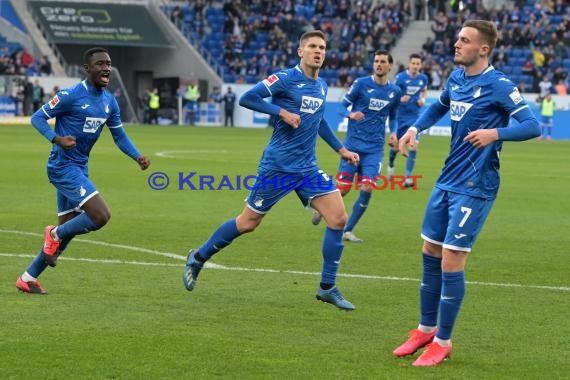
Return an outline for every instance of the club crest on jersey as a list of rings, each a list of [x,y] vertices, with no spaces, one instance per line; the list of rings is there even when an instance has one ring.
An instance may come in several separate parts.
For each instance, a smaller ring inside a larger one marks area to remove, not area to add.
[[[378,111],[382,110],[385,106],[389,104],[390,103],[384,100],[375,98],[371,98],[369,102],[369,104],[368,108],[373,111]]]
[[[481,87],[476,87],[474,90],[473,96],[475,99],[479,97],[480,97],[481,93]]]
[[[450,108],[450,116],[451,120],[456,121],[460,121],[470,109],[473,105],[474,104],[467,103],[465,102],[451,101]]]
[[[523,99],[519,92],[517,88],[515,87],[511,93],[510,92],[509,96],[515,105],[516,105],[523,101]]]
[[[276,74],[272,74],[267,78],[263,80],[263,82],[266,86],[270,86],[279,80],[279,78]]]
[[[107,119],[103,118],[88,117],[85,119],[85,123],[83,127],[83,132],[88,133],[96,133],[99,128],[100,127],[105,123]]]
[[[49,105],[50,109],[54,109],[57,105],[59,102],[59,98],[56,93],[56,95],[49,101]]]
[[[323,99],[307,96],[303,96],[301,102],[301,106],[300,111],[303,112],[313,114],[317,111],[322,104],[323,103]]]

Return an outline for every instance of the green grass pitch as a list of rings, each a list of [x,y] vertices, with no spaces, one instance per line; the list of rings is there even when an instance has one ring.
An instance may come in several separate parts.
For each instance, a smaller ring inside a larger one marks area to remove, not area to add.
[[[570,259],[568,254],[570,223],[568,154],[570,141],[506,143],[501,156],[502,185],[498,198],[467,264],[467,294],[454,334],[454,356],[438,368],[413,368],[413,358],[396,359],[390,353],[417,324],[421,259],[419,231],[425,204],[448,151],[448,138],[426,136],[421,141],[415,173],[423,176],[416,191],[377,191],[355,232],[365,244],[346,244],[338,283],[345,296],[356,305],[356,312],[347,313],[315,300],[321,263],[320,249],[324,226],[311,226],[311,215],[292,193],[273,209],[256,232],[242,237],[212,260],[216,268],[203,269],[197,288],[191,294],[184,289],[181,278],[186,251],[201,244],[219,224],[240,213],[247,190],[178,190],[178,173],[231,177],[253,175],[271,130],[142,126],[127,126],[127,131],[140,150],[151,157],[152,165],[146,173],[119,151],[106,131],[91,153],[90,176],[112,211],[112,219],[104,229],[75,239],[55,269],[48,268],[40,280],[50,295],[43,297],[19,293],[13,284],[41,247],[43,226],[56,222],[55,190],[47,181],[45,166],[50,146],[31,126],[0,126],[0,165],[2,176],[0,183],[0,378],[81,379],[461,379],[566,379],[569,372]],[[319,140],[318,147],[319,166],[334,174],[339,157]],[[156,192],[148,186],[149,173],[165,172],[171,179],[168,189]],[[354,190],[344,199],[349,213],[356,195]],[[398,156],[395,169],[401,174],[406,162]]]

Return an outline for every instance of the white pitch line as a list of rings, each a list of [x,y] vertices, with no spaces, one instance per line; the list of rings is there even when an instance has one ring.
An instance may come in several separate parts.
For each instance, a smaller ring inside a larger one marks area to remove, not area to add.
[[[97,259],[66,257],[62,256],[59,260],[68,261],[75,261],[108,264],[118,264],[148,266],[173,267],[180,268],[181,264],[158,263],[135,261],[108,259]],[[282,270],[258,268],[229,267],[209,262],[204,265],[209,269],[213,269],[235,271],[272,273],[280,273],[315,276],[321,276],[320,272],[311,272],[287,270]],[[505,283],[493,283],[473,281],[467,281],[467,284],[475,285],[499,287],[514,288],[537,289],[563,291],[570,291],[570,287],[563,287],[536,285],[513,284]],[[353,274],[338,273],[338,277],[394,281],[419,282],[420,279],[401,277]],[[0,256],[5,257],[34,258],[35,255],[11,253],[0,253]]]
[[[147,253],[180,260],[186,260],[185,256],[127,245],[108,243],[83,239],[74,238],[73,241],[129,250]],[[208,262],[206,268],[223,270],[253,272],[280,273],[316,276],[320,276],[321,272],[312,272],[288,270],[281,270],[262,268],[229,267]],[[530,285],[521,284],[468,281],[466,284],[496,287],[534,289],[562,291],[570,291],[570,287],[564,286]],[[143,265],[150,266],[157,266],[180,267],[179,264],[156,263],[133,261],[83,258],[77,258],[62,256],[59,260],[67,260],[111,264]],[[338,273],[339,277],[392,281],[420,282],[420,279],[403,277],[354,274]],[[42,234],[36,233],[0,229],[0,233],[8,233],[20,235],[35,236],[43,236]],[[10,253],[0,253],[0,256],[9,257],[19,257],[32,258],[36,255]]]
[[[98,241],[89,240],[78,238],[74,238],[72,242],[79,242],[97,245],[106,247],[124,249],[140,252],[153,254],[154,255],[177,259],[181,259],[186,260],[186,256],[179,255],[174,253],[163,252],[155,250],[119,244],[109,243]],[[43,237],[43,234],[35,233],[31,232],[27,232],[12,230],[8,230],[0,229],[0,233],[4,233],[20,235],[31,236],[38,236]]]

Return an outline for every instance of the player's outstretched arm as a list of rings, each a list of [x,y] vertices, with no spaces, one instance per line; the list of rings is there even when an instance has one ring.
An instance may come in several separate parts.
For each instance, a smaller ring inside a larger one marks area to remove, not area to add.
[[[343,146],[341,142],[335,134],[330,126],[327,121],[323,118],[319,125],[318,133],[321,138],[337,153]]]
[[[141,156],[136,159],[136,160],[142,170],[146,170],[150,165],[150,159],[146,156]]]
[[[138,162],[140,158],[142,161],[142,155],[134,145],[124,130],[121,124],[120,126],[114,127],[109,127],[115,143],[123,153],[130,157],[134,160],[142,167],[141,162]],[[143,162],[149,162],[143,170],[150,165],[150,161],[147,157]]]

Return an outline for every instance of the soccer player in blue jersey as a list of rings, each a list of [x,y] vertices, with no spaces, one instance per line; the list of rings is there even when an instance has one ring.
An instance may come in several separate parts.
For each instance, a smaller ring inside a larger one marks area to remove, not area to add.
[[[390,128],[390,142],[394,145],[396,141],[397,119],[397,113],[400,103],[401,93],[399,87],[388,82],[388,76],[393,64],[393,58],[389,52],[384,50],[379,50],[374,53],[373,74],[368,76],[356,79],[349,91],[342,99],[340,107],[341,114],[349,119],[347,133],[344,143],[349,150],[357,152],[360,158],[360,162],[358,166],[351,165],[341,160],[338,171],[339,178],[343,181],[357,182],[360,187],[359,196],[356,200],[343,234],[343,240],[359,243],[364,242],[353,233],[354,228],[368,207],[372,193],[374,177],[378,176],[381,171],[384,157],[384,144],[388,119]],[[315,210],[311,222],[316,225],[321,221],[321,214]],[[342,190],[343,197],[350,191]],[[351,106],[351,111],[347,110]]]
[[[397,138],[400,139],[408,129],[419,116],[419,112],[425,101],[427,90],[428,79],[426,75],[420,72],[422,65],[422,57],[416,53],[410,54],[407,70],[398,73],[395,79],[396,85],[400,87],[402,94],[401,103],[398,114],[398,125]],[[413,180],[409,178],[412,174],[414,168],[420,136],[419,133],[416,137],[416,143],[414,148],[409,149],[406,165],[405,175],[407,179],[404,183],[405,188],[413,186]],[[388,173],[388,178],[392,177],[394,173],[394,162],[398,152],[398,148],[397,144],[393,144],[389,152]]]
[[[58,258],[75,236],[97,230],[104,226],[110,218],[110,210],[88,176],[88,162],[90,151],[98,139],[105,124],[109,128],[115,143],[123,152],[137,162],[141,169],[145,170],[150,164],[149,158],[140,154],[123,129],[118,105],[113,95],[105,89],[109,83],[111,72],[111,59],[106,49],[98,47],[87,50],[84,54],[84,68],[86,72],[86,79],[75,86],[60,91],[47,103],[34,113],[31,119],[32,124],[53,146],[47,165],[48,178],[57,190],[58,226],[46,226],[44,233],[44,246],[25,272],[17,279],[16,287],[23,292],[41,294],[47,294],[38,281],[38,276],[49,266],[55,266]],[[47,121],[56,117],[55,130],[52,130]]]
[[[317,135],[321,136],[327,143],[345,159],[354,164],[358,163],[358,155],[344,147],[323,117],[327,91],[326,82],[317,76],[325,58],[326,40],[323,32],[315,30],[303,34],[300,39],[298,51],[300,62],[297,66],[271,75],[241,96],[240,105],[253,110],[271,115],[274,128],[272,136],[266,147],[259,164],[257,180],[246,200],[246,205],[240,214],[220,225],[210,237],[198,248],[189,251],[183,278],[186,289],[191,292],[196,285],[198,276],[205,262],[239,236],[253,231],[262,222],[263,218],[280,199],[294,191],[305,206],[314,208],[322,214],[327,223],[322,249],[323,261],[321,281],[316,296],[318,300],[332,304],[343,310],[354,310],[354,305],[345,299],[336,286],[336,277],[343,250],[342,235],[347,218],[342,198],[331,178],[318,167],[315,152]],[[272,97],[272,103],[265,102],[264,98]]]
[[[415,362],[413,366],[432,366],[440,363],[450,356],[452,347],[451,340],[452,331],[465,294],[465,277],[464,272],[467,258],[496,198],[499,186],[499,155],[504,141],[524,141],[538,136],[540,132],[538,121],[513,83],[502,73],[497,71],[488,62],[497,41],[497,31],[494,23],[482,20],[469,20],[464,23],[455,44],[455,63],[462,66],[451,74],[438,101],[429,107],[399,141],[400,152],[405,155],[406,145],[414,147],[417,134],[431,126],[449,111],[452,132],[449,155],[428,201],[422,227],[423,251],[423,272],[420,289],[420,319],[418,328],[411,331],[409,339],[394,350],[393,354],[400,357],[412,354],[422,347],[428,346]],[[509,125],[510,117],[515,118],[518,123]]]

